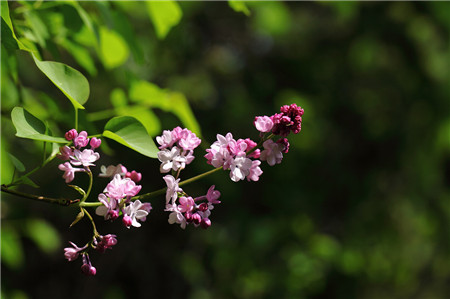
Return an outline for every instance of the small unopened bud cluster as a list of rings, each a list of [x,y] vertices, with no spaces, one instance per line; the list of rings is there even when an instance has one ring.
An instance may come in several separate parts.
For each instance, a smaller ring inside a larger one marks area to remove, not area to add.
[[[90,261],[89,255],[87,251],[91,248],[96,250],[101,253],[104,253],[107,249],[111,249],[117,242],[116,235],[109,234],[104,236],[98,235],[93,237],[93,240],[84,246],[80,248],[72,242],[68,242],[71,244],[71,247],[64,248],[64,252],[65,257],[68,261],[72,261],[76,260],[81,253],[82,261],[81,272],[88,276],[92,276],[96,275],[97,271]]]
[[[211,214],[211,210],[214,208],[214,204],[219,204],[220,192],[216,190],[214,185],[209,188],[206,195],[194,198],[187,195],[179,186],[180,179],[176,179],[171,175],[167,175],[163,177],[167,185],[166,198],[166,207],[165,211],[171,212],[168,221],[171,225],[175,223],[180,224],[181,228],[185,229],[187,224],[192,224],[196,227],[200,226],[205,229],[211,226],[211,221],[209,218]]]

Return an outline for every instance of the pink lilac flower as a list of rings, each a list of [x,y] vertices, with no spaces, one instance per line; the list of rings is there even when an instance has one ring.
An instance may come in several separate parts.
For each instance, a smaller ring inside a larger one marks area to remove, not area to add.
[[[180,179],[176,179],[171,175],[167,175],[163,177],[163,178],[166,183],[167,187],[166,196],[166,205],[167,203],[168,205],[171,200],[172,204],[174,203],[178,196],[177,194],[178,192],[182,192],[182,190],[178,185]]]
[[[250,171],[246,178],[247,178],[248,181],[258,181],[260,176],[263,172],[259,166],[261,163],[261,161],[259,160],[253,160],[252,163],[252,167],[251,165]]]
[[[65,139],[69,141],[70,141],[77,137],[78,135],[78,134],[77,130],[73,129],[69,130],[69,131],[65,133]]]
[[[82,151],[81,151],[77,149],[74,150],[74,154],[75,155],[71,156],[71,163],[76,166],[81,166],[79,165],[88,166],[94,166],[93,162],[97,161],[100,157],[99,153],[94,152],[92,149],[85,149]]]
[[[257,116],[259,117],[255,117],[255,119],[254,124],[257,130],[263,133],[270,132],[272,129],[274,124],[271,118],[267,116]]]
[[[58,149],[60,150],[60,154],[57,154],[57,157],[62,160],[69,160],[72,155],[73,157],[73,149],[68,146],[62,146]]]
[[[63,163],[65,164],[61,164],[57,167],[61,170],[64,171],[63,178],[64,178],[66,183],[70,183],[74,178],[75,176],[75,172],[84,172],[85,170],[86,169],[79,168],[75,168],[68,162]]]
[[[264,149],[261,153],[260,159],[263,161],[267,161],[267,163],[271,166],[281,163],[283,156],[282,152],[284,148],[284,145],[279,143],[275,143],[273,140],[269,139],[270,140],[266,140],[263,144]]]
[[[247,153],[257,146],[257,143],[252,140],[248,138],[247,138],[244,140],[247,145],[247,148],[246,153]],[[257,149],[252,152],[252,153],[248,155],[248,157],[258,159],[260,156],[260,151],[261,150]]]
[[[118,174],[124,177],[127,172],[127,170],[123,165],[119,164],[117,166],[111,165],[110,165],[107,167],[103,165],[101,167],[101,172],[99,175],[99,177],[113,177],[117,174]]]
[[[97,137],[92,137],[90,143],[92,149],[94,149],[98,148],[101,144],[101,139],[95,138]]]
[[[196,134],[187,129],[183,129],[178,135],[179,139],[178,144],[183,150],[187,151],[194,150],[201,143],[201,139],[196,136]]]
[[[304,114],[304,110],[300,107],[295,104],[290,105],[285,105],[280,108],[281,113],[274,114],[271,118],[274,124],[272,131],[273,134],[280,135],[285,138],[292,131],[295,135],[301,131],[302,115]]]
[[[215,189],[215,185],[212,185],[208,190],[206,195],[207,201],[213,204],[218,204],[222,202],[217,199],[219,199],[221,195],[220,191],[216,190]]]
[[[87,247],[87,245],[81,248],[77,247],[73,242],[68,242],[73,246],[64,248],[64,254],[65,258],[69,261],[72,261],[78,258],[80,252],[86,249]]]
[[[179,203],[178,208],[180,212],[184,213],[192,211],[194,209],[195,203],[192,197],[184,197],[184,196],[179,198]]]
[[[136,220],[140,220],[143,221],[149,213],[148,206],[144,205],[140,200],[137,200],[131,203],[123,209],[123,213],[131,218],[131,225],[135,227],[139,227],[142,225]],[[129,224],[126,228],[130,228]]]
[[[119,174],[116,174],[111,182],[107,186],[104,191],[109,197],[113,199],[120,200],[126,197],[131,197],[136,195],[140,191],[142,186],[136,184],[131,180],[127,178],[123,179]]]
[[[142,178],[142,174],[137,172],[133,170],[134,171],[128,172],[126,173],[125,177],[128,178],[129,178],[136,183],[138,183]]]
[[[88,136],[86,131],[83,131],[79,133],[78,136],[73,139],[73,140],[75,147],[79,148],[87,146],[89,142],[89,138],[86,136]]]
[[[235,159],[232,162],[230,166],[230,178],[235,182],[245,179],[246,176],[250,173],[250,169],[252,165],[252,161],[250,159],[246,158],[246,154],[244,153],[240,153],[242,154],[237,155]]]
[[[101,253],[103,253],[108,249],[112,249],[112,246],[116,245],[117,243],[116,235],[112,234],[110,234],[103,236],[99,236],[97,241],[97,238],[94,239],[94,245],[95,249]]]

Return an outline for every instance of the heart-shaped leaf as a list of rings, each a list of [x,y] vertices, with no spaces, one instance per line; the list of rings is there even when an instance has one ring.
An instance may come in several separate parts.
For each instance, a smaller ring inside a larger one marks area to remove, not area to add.
[[[19,137],[43,141],[59,143],[65,143],[69,142],[64,138],[60,137],[54,137],[47,134],[48,130],[45,124],[40,120],[23,108],[21,107],[16,107],[12,110],[11,115],[12,121],[16,129],[16,136]]]
[[[84,109],[83,104],[87,102],[90,91],[88,80],[78,71],[65,64],[51,61],[39,61],[33,54],[33,58],[38,68],[61,90],[68,98],[76,109]]]
[[[103,136],[109,138],[126,146],[146,156],[153,158],[157,158],[158,149],[155,144],[152,138],[148,134],[144,126],[138,120],[133,117],[127,116],[121,116],[113,118],[107,122],[104,129]]]

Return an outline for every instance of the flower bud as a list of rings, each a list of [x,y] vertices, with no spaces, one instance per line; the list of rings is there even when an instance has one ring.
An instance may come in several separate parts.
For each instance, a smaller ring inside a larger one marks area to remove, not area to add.
[[[70,141],[77,137],[78,136],[78,132],[74,129],[73,129],[69,130],[69,131],[65,133],[65,139],[69,141]]]
[[[208,210],[208,205],[205,203],[203,203],[199,205],[198,208],[199,210],[203,212],[207,210]]]
[[[128,172],[126,174],[126,178],[130,178],[132,180],[136,183],[138,183],[142,178],[142,174],[137,172],[133,170],[134,171]]]
[[[128,228],[130,228],[132,224],[132,218],[130,216],[126,215],[124,215],[122,221],[124,225]]]
[[[211,226],[211,221],[207,218],[203,218],[200,224],[200,226],[204,229],[206,229]]]
[[[101,139],[95,138],[97,137],[92,137],[90,143],[92,149],[94,149],[98,148],[101,144]]]

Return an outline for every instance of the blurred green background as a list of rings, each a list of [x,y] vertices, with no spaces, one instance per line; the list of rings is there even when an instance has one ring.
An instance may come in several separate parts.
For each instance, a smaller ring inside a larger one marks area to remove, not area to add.
[[[98,273],[94,278],[80,275],[81,261],[67,262],[62,253],[69,240],[81,245],[89,239],[91,227],[85,219],[71,229],[67,228],[78,211],[1,194],[2,298],[448,298],[450,291],[450,82],[449,71],[450,3],[444,2],[136,2],[8,2],[15,35],[28,48],[37,50],[43,59],[62,62],[82,72],[90,83],[90,98],[80,116],[80,127],[92,134],[101,133],[106,120],[117,115],[130,115],[139,119],[153,137],[180,124],[202,135],[204,147],[196,150],[197,158],[183,173],[184,179],[210,169],[202,155],[217,134],[233,133],[234,138],[259,137],[252,124],[255,115],[273,115],[282,104],[296,103],[305,109],[301,134],[290,137],[291,149],[279,166],[264,165],[260,182],[232,182],[224,171],[184,188],[191,194],[203,195],[212,183],[222,192],[222,203],[215,208],[211,217],[213,225],[207,230],[168,225],[162,197],[151,200],[154,209],[141,228],[126,230],[119,221],[110,223],[96,217],[99,232],[118,234],[118,246],[104,254],[90,254]],[[73,109],[69,101],[36,67],[29,53],[20,50],[2,18],[1,81],[2,183],[8,182],[13,168],[6,152],[14,154],[30,170],[41,163],[42,143],[16,137],[10,114],[13,107],[21,106],[48,123],[56,137],[73,127]],[[143,193],[164,187],[158,162],[110,141],[103,140],[99,165],[122,163],[143,173]],[[55,160],[31,177],[41,188],[23,186],[18,190],[55,197],[76,197],[76,193],[65,185]],[[101,192],[108,181],[98,179],[93,194]],[[87,184],[84,177],[77,175],[76,184]]]

